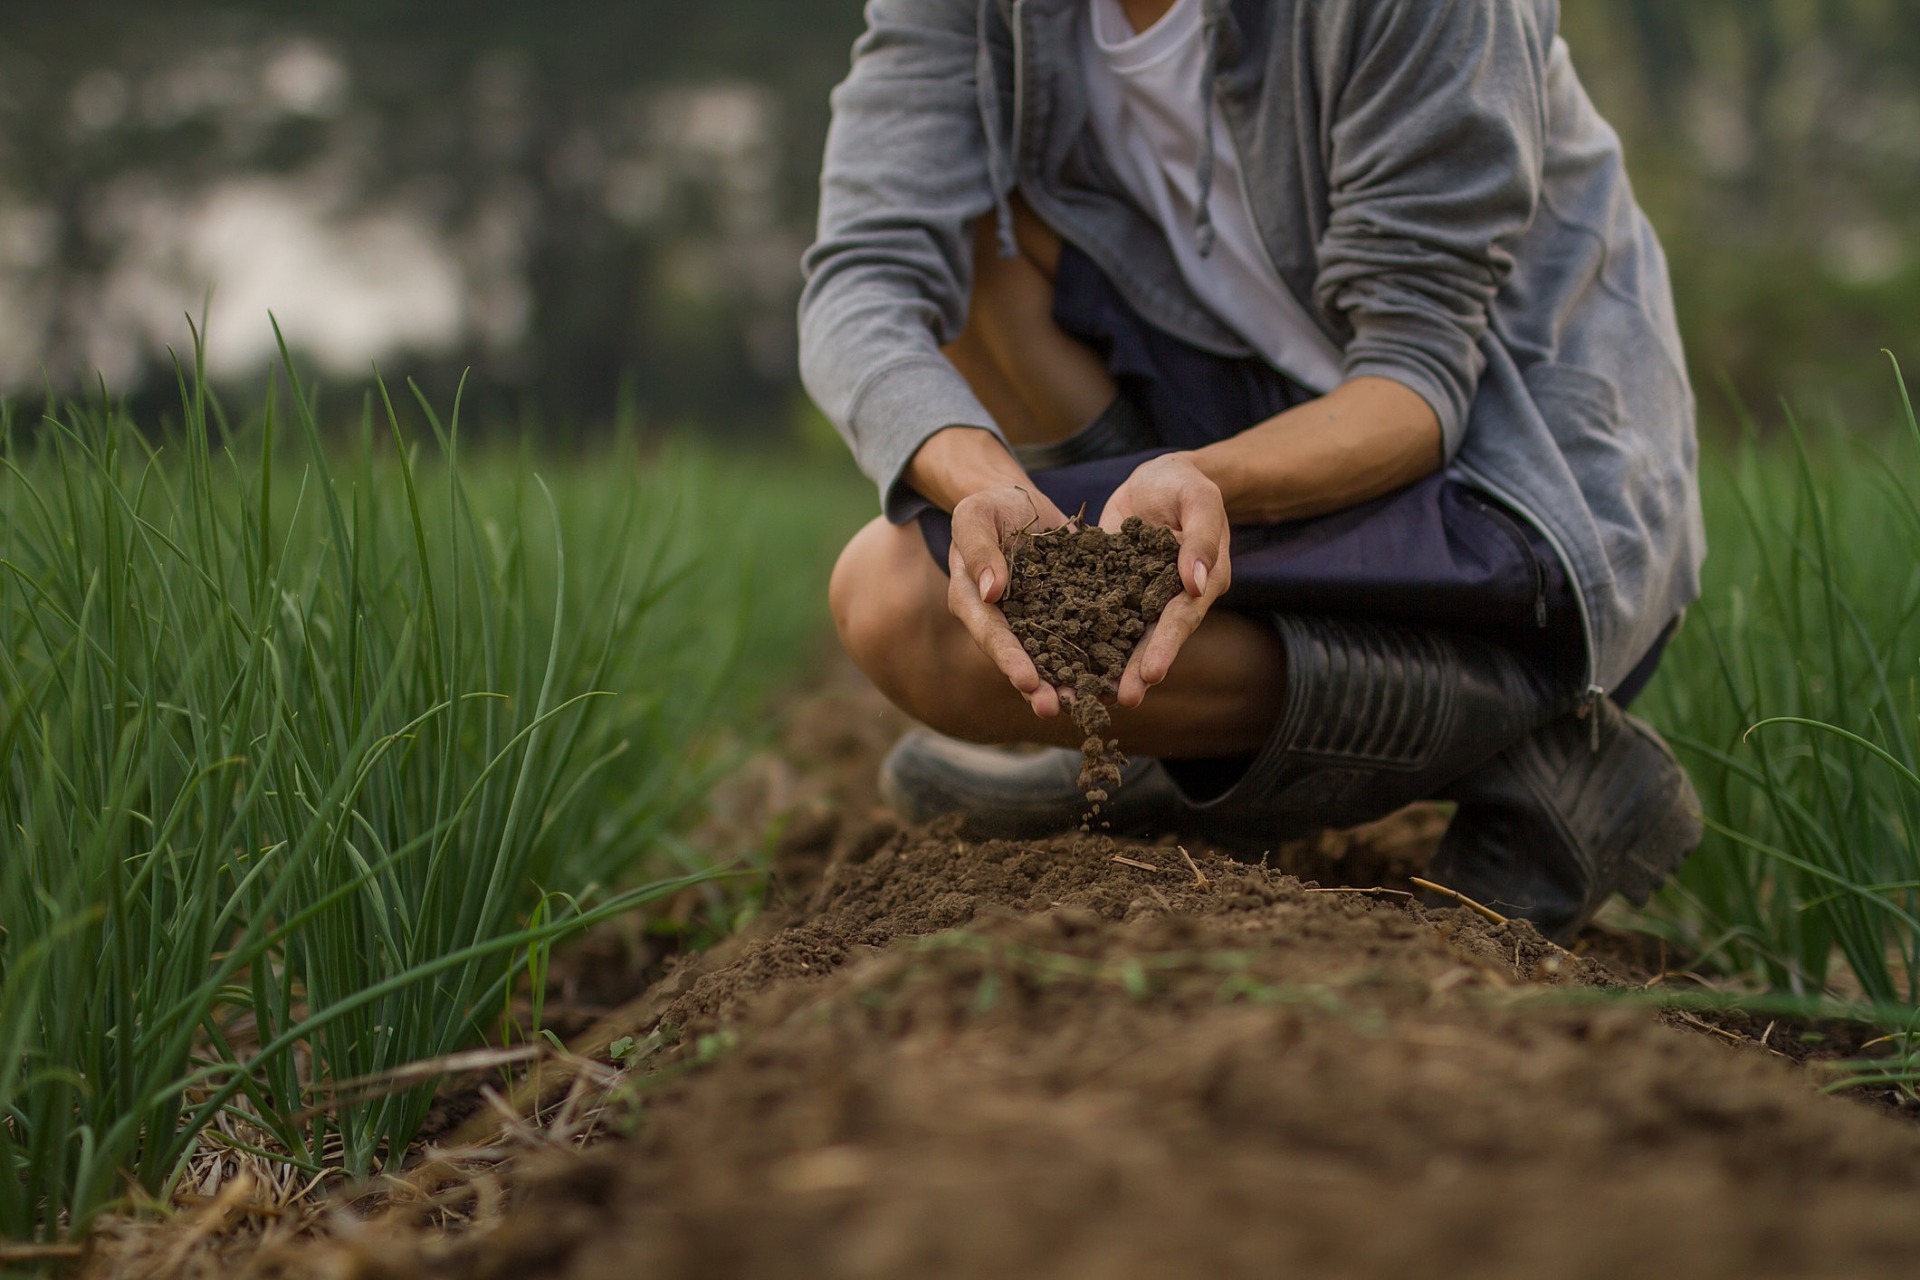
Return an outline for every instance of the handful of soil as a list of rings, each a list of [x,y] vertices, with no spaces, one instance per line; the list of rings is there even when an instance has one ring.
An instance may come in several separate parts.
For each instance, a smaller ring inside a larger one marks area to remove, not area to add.
[[[1107,737],[1112,719],[1103,700],[1112,696],[1136,644],[1167,604],[1183,590],[1178,568],[1178,541],[1170,530],[1129,517],[1115,535],[1075,519],[1060,528],[1036,535],[1017,535],[1004,547],[1011,578],[1000,608],[1043,679],[1072,692],[1071,715],[1085,737],[1079,783],[1095,816],[1118,785],[1125,760],[1117,741]]]

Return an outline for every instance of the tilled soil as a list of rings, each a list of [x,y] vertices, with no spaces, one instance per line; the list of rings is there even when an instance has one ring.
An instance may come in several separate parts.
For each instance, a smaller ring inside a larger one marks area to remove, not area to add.
[[[1639,1277],[1911,1276],[1920,1272],[1920,1129],[1857,1104],[1820,1097],[1805,1071],[1759,1048],[1736,1048],[1605,993],[1623,979],[1596,961],[1462,911],[1428,912],[1393,892],[1350,890],[1394,883],[1419,866],[1445,818],[1420,810],[1363,832],[1280,849],[1265,867],[1233,863],[1194,845],[1125,846],[1097,836],[970,844],[939,828],[900,830],[876,809],[844,752],[825,753],[850,789],[803,798],[781,841],[773,908],[752,933],[677,968],[637,1005],[651,1058],[638,1070],[635,1131],[529,1175],[499,1227],[429,1247],[371,1232],[338,1275],[480,1277],[988,1276]],[[880,714],[843,698],[847,715]]]

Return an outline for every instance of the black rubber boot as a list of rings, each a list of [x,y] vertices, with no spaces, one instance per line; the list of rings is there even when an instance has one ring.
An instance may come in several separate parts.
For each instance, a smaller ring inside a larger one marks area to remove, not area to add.
[[[1256,852],[1322,828],[1345,828],[1377,819],[1415,801],[1430,798],[1447,783],[1476,768],[1564,711],[1572,700],[1530,664],[1498,645],[1443,631],[1331,618],[1276,615],[1274,621],[1287,653],[1286,691],[1282,719],[1242,777],[1217,799],[1197,800],[1189,790],[1183,828]],[[1171,773],[1177,785],[1183,772],[1175,765]]]
[[[1640,906],[1700,843],[1703,831],[1700,803],[1686,772],[1656,731],[1603,696],[1587,717],[1566,714],[1449,787],[1442,795],[1460,805],[1427,876],[1506,916],[1529,919],[1548,938],[1566,945],[1612,894],[1619,893]]]
[[[975,745],[922,730],[905,735],[884,760],[879,774],[882,797],[903,821],[915,824],[953,813],[962,815],[961,834],[972,839],[1034,839],[1080,827],[1089,808],[1077,782],[1082,754],[1057,747],[1027,752]],[[1122,769],[1122,782],[1090,822],[1095,829],[1128,832],[1166,826],[1179,801],[1157,760],[1136,756]]]

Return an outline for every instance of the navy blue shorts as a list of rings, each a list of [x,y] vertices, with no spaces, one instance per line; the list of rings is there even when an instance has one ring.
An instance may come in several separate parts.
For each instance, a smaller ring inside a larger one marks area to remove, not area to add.
[[[1573,590],[1557,555],[1533,527],[1487,494],[1437,473],[1388,495],[1330,515],[1272,525],[1235,527],[1231,545],[1232,583],[1221,605],[1250,613],[1278,611],[1363,618],[1453,629],[1501,643],[1560,679],[1577,685],[1585,666],[1583,632]],[[1055,276],[1054,318],[1063,330],[1099,353],[1137,417],[1158,437],[1159,447],[1032,473],[1035,484],[1066,513],[1085,508],[1091,520],[1139,463],[1160,453],[1217,443],[1310,398],[1311,394],[1261,360],[1224,357],[1201,351],[1143,321],[1087,256],[1066,245]],[[948,514],[930,509],[918,518],[929,550],[944,571],[952,535]],[[1624,706],[1651,678],[1663,645],[1658,643],[1613,695]]]

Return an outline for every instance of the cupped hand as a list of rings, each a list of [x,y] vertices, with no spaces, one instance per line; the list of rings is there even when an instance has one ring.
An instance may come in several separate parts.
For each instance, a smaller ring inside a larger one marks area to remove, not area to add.
[[[1109,499],[1098,523],[1109,532],[1117,532],[1126,518],[1135,515],[1147,524],[1168,527],[1179,541],[1179,569],[1184,591],[1169,602],[1157,620],[1151,618],[1121,677],[1116,701],[1123,707],[1139,706],[1149,688],[1165,679],[1181,647],[1199,626],[1212,604],[1227,590],[1231,578],[1229,557],[1230,527],[1220,489],[1183,452],[1156,457],[1139,466]]]
[[[1043,679],[996,604],[1004,597],[1010,577],[1003,547],[1013,534],[1048,531],[1067,522],[1053,502],[1037,490],[1007,483],[978,492],[960,501],[953,509],[948,603],[951,612],[965,627],[975,642],[1029,703],[1036,714],[1046,719],[1060,714],[1060,692]]]

